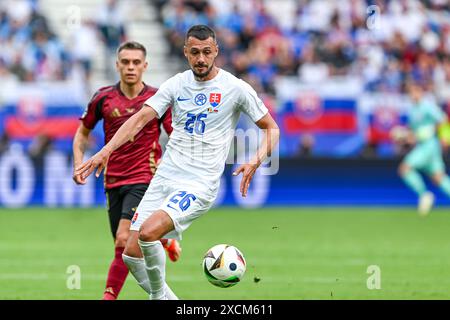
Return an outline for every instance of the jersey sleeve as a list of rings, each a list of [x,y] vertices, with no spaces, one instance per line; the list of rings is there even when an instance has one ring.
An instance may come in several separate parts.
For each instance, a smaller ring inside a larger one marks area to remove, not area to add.
[[[156,112],[159,119],[161,119],[167,110],[173,103],[174,90],[173,89],[176,82],[176,77],[173,77],[163,83],[155,94],[147,100],[145,101],[144,106],[149,106],[153,108]]]
[[[241,92],[240,97],[240,109],[250,117],[253,122],[257,122],[268,113],[268,108],[264,104],[262,100],[258,97],[256,92],[249,84],[242,80],[240,80],[240,88]]]
[[[82,116],[79,118],[82,122],[85,127],[92,130],[98,122],[99,121],[103,118],[102,111],[103,104],[106,97],[101,97],[99,93],[100,92],[98,92],[94,94],[89,103]]]

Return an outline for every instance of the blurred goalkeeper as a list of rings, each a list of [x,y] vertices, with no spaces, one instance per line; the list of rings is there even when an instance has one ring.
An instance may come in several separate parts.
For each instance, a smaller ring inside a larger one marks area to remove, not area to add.
[[[172,131],[170,108],[161,119],[156,119],[148,123],[134,139],[129,141],[116,151],[112,153],[107,164],[104,180],[110,226],[115,243],[115,255],[109,269],[103,300],[116,300],[128,274],[128,269],[122,259],[122,254],[128,238],[130,225],[136,209],[147,189],[150,182],[154,175],[162,153],[159,141],[162,126],[169,135]],[[141,109],[144,102],[156,93],[157,89],[146,85],[142,80],[143,73],[147,69],[146,50],[144,46],[136,42],[127,42],[118,47],[116,67],[120,75],[120,80],[117,84],[99,89],[94,95],[87,107],[73,141],[74,168],[81,165],[91,131],[100,120],[104,120],[103,127],[105,134],[105,145],[111,139],[122,124]],[[181,250],[177,241],[173,239],[160,239],[172,262],[178,260]],[[76,183],[81,185],[86,183],[85,178],[74,172],[73,179]]]
[[[404,182],[419,196],[418,210],[419,214],[423,216],[427,215],[433,206],[434,202],[434,194],[427,190],[423,179],[419,173],[420,171],[428,175],[435,184],[450,198],[450,179],[445,170],[445,165],[443,159],[441,142],[438,137],[439,134],[443,139],[442,134],[447,125],[447,116],[440,107],[430,101],[424,99],[423,89],[418,84],[412,83],[408,85],[408,93],[413,103],[413,105],[409,112],[408,118],[411,131],[407,134],[401,134],[401,139],[406,139],[415,146],[406,156],[399,167],[399,173]],[[397,141],[399,137],[394,137]]]

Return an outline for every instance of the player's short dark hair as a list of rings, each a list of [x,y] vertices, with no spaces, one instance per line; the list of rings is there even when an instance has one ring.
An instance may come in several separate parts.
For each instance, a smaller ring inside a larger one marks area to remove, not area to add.
[[[206,25],[193,25],[187,32],[185,40],[187,41],[189,37],[193,37],[196,38],[200,40],[205,40],[209,38],[210,36],[215,42],[216,40],[216,35],[213,29],[212,29]]]
[[[145,58],[147,54],[146,48],[142,44],[135,41],[128,41],[120,45],[117,51],[117,55],[118,54],[123,50],[127,49],[132,50],[141,50],[143,53]]]

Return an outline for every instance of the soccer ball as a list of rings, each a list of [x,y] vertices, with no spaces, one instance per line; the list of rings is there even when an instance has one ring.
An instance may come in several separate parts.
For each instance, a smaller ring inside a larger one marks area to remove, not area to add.
[[[204,273],[208,281],[212,284],[219,287],[224,288],[230,287],[236,285],[242,278],[246,270],[246,262],[243,255],[236,247],[225,244],[218,244],[209,249],[205,255],[202,264]]]

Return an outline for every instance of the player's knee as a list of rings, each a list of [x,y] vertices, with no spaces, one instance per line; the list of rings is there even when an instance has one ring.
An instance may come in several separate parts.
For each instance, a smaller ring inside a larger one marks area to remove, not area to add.
[[[159,234],[152,228],[143,226],[139,231],[139,240],[148,242],[155,241],[159,240]]]

